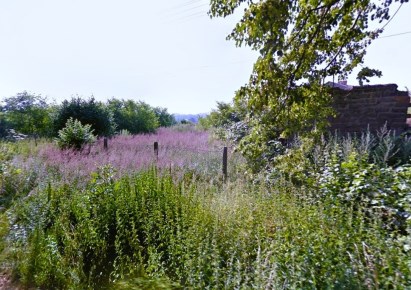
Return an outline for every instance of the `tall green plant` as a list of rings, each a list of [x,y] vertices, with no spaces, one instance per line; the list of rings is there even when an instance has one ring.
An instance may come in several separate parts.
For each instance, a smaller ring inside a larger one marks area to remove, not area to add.
[[[66,126],[58,132],[58,138],[56,138],[57,145],[62,149],[66,149],[70,148],[80,150],[85,144],[89,144],[95,141],[96,137],[93,134],[94,129],[91,129],[91,125],[87,124],[83,125],[78,119],[69,118],[66,123]]]

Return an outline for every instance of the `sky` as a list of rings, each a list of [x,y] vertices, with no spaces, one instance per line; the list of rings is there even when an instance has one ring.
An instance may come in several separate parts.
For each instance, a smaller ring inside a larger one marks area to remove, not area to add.
[[[0,98],[11,97],[22,91],[40,94],[58,102],[76,95],[87,98],[92,95],[98,100],[104,101],[110,98],[141,100],[151,105],[167,108],[170,113],[206,113],[215,108],[217,101],[231,102],[236,90],[246,83],[258,54],[247,47],[237,48],[232,40],[227,42],[226,38],[242,14],[237,14],[228,18],[211,18],[207,15],[209,0],[167,0],[147,1],[125,0],[0,0]],[[365,59],[365,65],[382,70],[384,76],[380,79],[373,79],[373,83],[397,83],[400,89],[411,88],[411,33],[393,36],[398,33],[411,32],[411,4],[405,3],[387,26],[382,37],[372,44]],[[350,84],[357,84],[354,76],[348,79]]]

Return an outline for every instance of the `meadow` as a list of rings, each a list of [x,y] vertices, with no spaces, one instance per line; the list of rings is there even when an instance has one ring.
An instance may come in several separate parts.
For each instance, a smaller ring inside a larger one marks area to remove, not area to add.
[[[9,287],[41,289],[411,289],[411,171],[408,152],[411,142],[406,138],[398,145],[390,134],[374,139],[370,134],[357,138],[329,138],[315,144],[303,141],[275,160],[273,166],[258,175],[250,173],[243,158],[230,148],[228,180],[224,181],[221,174],[222,148],[228,145],[213,138],[211,133],[190,128],[159,129],[156,134],[112,137],[106,150],[101,139],[81,151],[61,150],[50,142],[23,141],[15,143],[0,143],[0,189],[1,199],[0,222],[1,271],[14,282]],[[153,142],[159,142],[158,159],[153,150]]]

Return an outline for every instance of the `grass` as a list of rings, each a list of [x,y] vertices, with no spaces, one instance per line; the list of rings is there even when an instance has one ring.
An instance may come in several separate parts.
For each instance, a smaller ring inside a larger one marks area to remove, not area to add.
[[[152,170],[132,177],[124,177],[116,181],[110,180],[110,172],[90,183],[87,190],[78,191],[64,187],[42,192],[29,198],[15,210],[14,221],[19,221],[19,232],[14,242],[18,261],[15,271],[23,283],[48,289],[53,288],[62,289],[70,285],[75,288],[116,287],[120,285],[152,281],[153,285],[160,282],[177,288],[214,289],[252,288],[295,289],[322,288],[361,289],[368,285],[372,288],[407,285],[410,275],[405,254],[399,250],[401,245],[398,241],[386,238],[386,234],[377,220],[364,224],[365,213],[348,206],[336,206],[324,204],[313,205],[284,192],[268,195],[257,191],[251,194],[237,183],[227,185],[222,188],[208,187],[207,191],[194,185],[175,184],[169,176],[160,177]]]
[[[24,190],[19,186],[8,194],[14,198],[2,209],[0,230],[3,264],[23,286],[44,289],[409,289],[411,285],[411,260],[406,246],[410,233],[401,233],[395,228],[387,228],[387,219],[376,213],[363,200],[339,198],[348,188],[362,194],[362,190],[355,181],[357,173],[368,167],[350,153],[340,159],[330,158],[320,162],[314,171],[322,182],[320,186],[313,181],[296,184],[292,177],[279,174],[275,183],[251,182],[243,177],[241,159],[231,158],[236,163],[227,184],[216,177],[221,169],[212,162],[221,162],[219,151],[221,143],[211,142],[205,132],[161,131],[159,135],[120,137],[109,142],[112,151],[106,152],[97,143],[89,154],[59,153],[46,143],[28,155],[14,152],[4,158],[9,166],[21,171],[20,176],[31,176],[30,166],[34,164],[41,167],[37,176],[44,174]],[[406,210],[409,195],[400,195],[411,187],[406,170],[399,174],[397,168],[388,168],[379,180],[372,179],[376,189],[399,196]],[[145,166],[131,166],[126,162],[136,146],[151,144],[155,140],[164,146],[158,157],[168,162],[154,164],[152,154]],[[192,145],[204,150],[204,156],[184,156],[176,148]],[[283,169],[287,161],[300,168],[296,160],[305,160],[302,154],[281,160]],[[3,173],[3,179],[10,183],[17,178]],[[169,162],[181,163],[170,171]],[[62,159],[69,163],[65,169],[61,164]],[[337,168],[339,173],[329,171],[330,167]],[[216,150],[217,154],[209,156],[207,152]],[[361,176],[363,182],[370,180]],[[85,168],[80,175],[79,168]]]
[[[114,167],[119,176],[140,170],[150,168],[154,163],[159,170],[172,171],[177,176],[181,177],[190,172],[207,179],[220,178],[222,157],[224,144],[215,140],[212,140],[207,132],[187,129],[183,131],[171,129],[161,129],[155,134],[150,134],[130,136],[118,136],[108,141],[108,149],[105,151],[102,138],[91,146],[81,151],[66,150],[62,151],[52,144],[43,146],[38,155],[49,171],[51,170],[56,178],[60,178],[65,182],[81,183],[87,180],[92,172],[96,171],[98,167],[110,164]],[[230,166],[231,175],[235,176],[237,162],[232,161]],[[158,157],[154,154],[153,143],[158,142],[159,146]],[[241,158],[233,155],[232,160]]]

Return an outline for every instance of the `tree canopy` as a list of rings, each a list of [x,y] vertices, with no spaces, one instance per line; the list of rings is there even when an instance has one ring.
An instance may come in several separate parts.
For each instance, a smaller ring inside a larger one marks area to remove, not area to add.
[[[211,0],[210,17],[224,17],[234,13],[238,9],[244,7],[243,16],[227,39],[235,41],[237,46],[247,45],[260,53],[248,83],[239,89],[236,93],[235,101],[246,105],[249,111],[247,118],[253,129],[249,137],[255,141],[264,143],[274,136],[289,136],[296,133],[325,128],[327,119],[332,113],[330,106],[330,92],[323,84],[327,77],[346,78],[356,67],[362,63],[368,46],[384,30],[384,24],[389,18],[393,0],[372,1],[364,0],[254,0]],[[409,0],[397,0],[401,5]]]
[[[177,123],[174,116],[171,114],[167,112],[169,111],[165,108],[160,107],[156,107],[155,106],[154,111],[158,119],[159,125],[161,127],[169,127],[176,124]]]
[[[121,100],[113,98],[108,101],[108,109],[113,113],[114,121],[117,125],[117,130],[128,130],[131,134],[148,133],[152,133],[157,129],[159,125],[159,121],[154,109],[149,105],[141,101],[137,102],[130,100]]]
[[[3,113],[1,119],[3,119],[1,122],[21,133],[32,135],[49,135],[50,133],[51,121],[49,111],[50,108],[46,99],[40,95],[31,94],[26,91],[19,93],[15,96],[4,99],[3,104],[0,108],[0,111]]]
[[[54,120],[54,129],[56,133],[65,127],[67,121],[71,118],[79,121],[84,125],[89,124],[98,136],[110,135],[114,133],[115,127],[112,114],[103,103],[96,101],[93,96],[86,101],[78,96],[72,98],[70,101],[66,100],[60,106]]]

